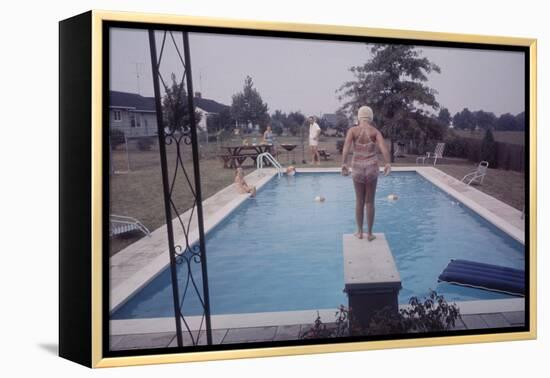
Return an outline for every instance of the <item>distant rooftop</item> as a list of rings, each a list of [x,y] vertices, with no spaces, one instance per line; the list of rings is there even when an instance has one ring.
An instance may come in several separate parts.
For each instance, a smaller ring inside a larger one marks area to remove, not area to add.
[[[324,113],[321,118],[327,123],[329,127],[335,127],[340,123],[342,122],[347,123],[348,121],[346,117],[344,115],[336,113]]]
[[[109,96],[109,105],[112,107],[119,107],[130,108],[138,110],[147,111],[156,111],[155,102],[154,97],[145,97],[138,94],[125,92],[114,91],[110,91]]]
[[[144,111],[156,111],[155,101],[154,97],[145,97],[138,94],[118,91],[110,91],[109,104],[112,107],[121,107]],[[195,106],[200,108],[205,111],[211,113],[219,113],[224,109],[229,108],[228,106],[209,99],[203,98],[199,95],[194,97]]]

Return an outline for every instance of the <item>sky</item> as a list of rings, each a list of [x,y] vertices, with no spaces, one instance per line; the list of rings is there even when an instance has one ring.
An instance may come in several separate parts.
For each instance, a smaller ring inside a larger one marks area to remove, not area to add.
[[[300,111],[307,115],[320,115],[324,113],[334,113],[342,104],[338,99],[337,90],[346,82],[354,79],[349,67],[363,65],[371,56],[364,43],[231,35],[189,33],[189,41],[194,91],[202,92],[202,96],[230,106],[232,95],[242,90],[246,75],[251,76],[255,87],[268,105],[270,114],[279,109],[285,112]],[[436,99],[442,107],[447,107],[452,115],[464,108],[494,112],[497,116],[504,113],[516,114],[524,110],[524,53],[516,52],[440,47],[419,47],[423,55],[441,68],[441,73],[432,73],[425,84],[437,91]],[[112,28],[110,38],[110,89],[152,96],[153,91],[148,33],[144,30]],[[171,39],[168,35],[161,63],[161,72],[166,82],[170,84],[170,75],[173,71],[180,78],[183,71],[177,52]],[[183,56],[181,33],[174,32],[174,38]],[[162,48],[162,32],[156,32],[157,52]]]

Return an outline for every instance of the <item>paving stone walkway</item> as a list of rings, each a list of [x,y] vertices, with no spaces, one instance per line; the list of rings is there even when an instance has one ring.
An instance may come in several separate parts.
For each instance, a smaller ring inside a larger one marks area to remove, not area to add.
[[[311,324],[297,324],[293,325],[258,327],[219,329],[212,330],[213,344],[224,344],[294,340],[298,339],[311,328]],[[513,312],[505,312],[462,315],[453,329],[455,330],[499,328],[524,326],[525,311],[515,311]],[[112,351],[139,349],[147,349],[173,347],[177,346],[176,336],[174,332],[166,332],[164,333],[154,333],[111,336],[110,343]],[[204,332],[199,335],[194,330],[192,335],[195,340],[199,337],[199,345],[206,345],[206,336]],[[192,345],[191,338],[188,333],[184,331],[183,336],[184,345]],[[327,327],[334,326],[328,322]]]

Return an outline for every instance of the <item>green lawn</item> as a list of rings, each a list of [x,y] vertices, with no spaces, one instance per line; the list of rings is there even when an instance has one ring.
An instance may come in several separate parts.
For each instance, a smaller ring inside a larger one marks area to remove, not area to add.
[[[495,141],[500,142],[521,145],[525,144],[525,131],[493,131],[493,134]],[[485,136],[485,131],[481,130],[475,131],[464,130],[460,130],[454,129],[453,131],[460,136],[467,138],[481,139]]]

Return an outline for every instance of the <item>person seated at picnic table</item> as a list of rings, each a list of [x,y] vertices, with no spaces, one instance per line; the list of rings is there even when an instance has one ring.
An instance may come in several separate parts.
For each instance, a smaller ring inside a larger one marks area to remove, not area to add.
[[[235,176],[235,184],[237,187],[238,192],[241,194],[250,193],[252,197],[254,197],[256,193],[256,187],[254,186],[249,186],[246,182],[244,178],[244,174],[242,168],[240,168],[240,167],[236,169]]]
[[[262,143],[268,144],[269,145],[273,145],[273,134],[271,125],[268,125],[266,128],[265,132],[263,134],[263,139]]]

